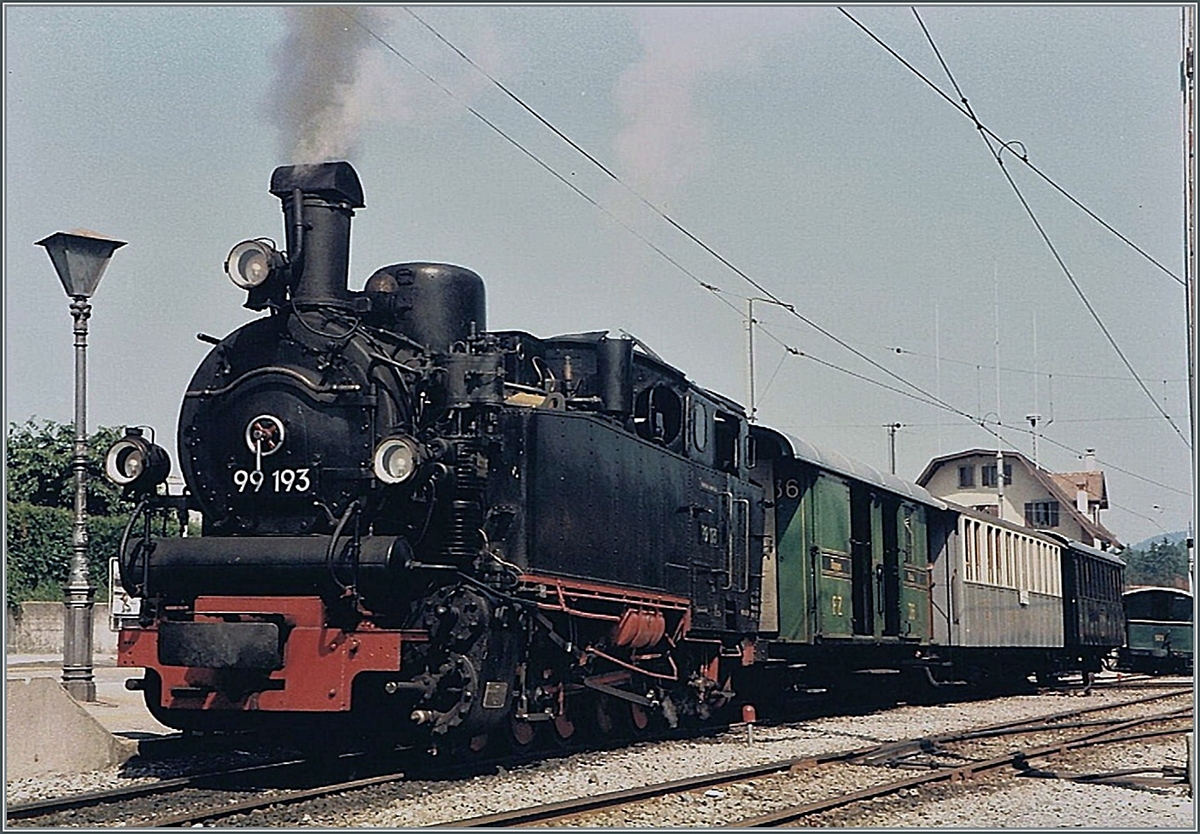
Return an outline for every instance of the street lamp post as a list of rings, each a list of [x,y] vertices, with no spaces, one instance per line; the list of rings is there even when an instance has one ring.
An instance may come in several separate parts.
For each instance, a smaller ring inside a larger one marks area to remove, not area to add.
[[[68,693],[77,700],[95,702],[95,685],[93,671],[93,608],[96,589],[90,578],[87,555],[88,543],[86,520],[86,464],[87,444],[86,421],[86,349],[88,322],[91,311],[89,299],[95,291],[113,252],[126,243],[103,238],[90,232],[63,233],[58,232],[36,243],[46,248],[70,301],[70,309],[74,322],[75,370],[74,405],[74,445],[72,463],[75,491],[72,536],[72,555],[68,580],[64,587],[64,632],[62,681]]]

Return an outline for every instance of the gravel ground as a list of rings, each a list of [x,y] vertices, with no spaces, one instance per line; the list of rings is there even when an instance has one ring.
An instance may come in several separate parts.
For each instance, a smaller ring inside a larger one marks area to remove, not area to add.
[[[699,774],[848,749],[1133,699],[1137,693],[1099,690],[1088,696],[1024,696],[944,706],[904,707],[862,716],[824,718],[787,726],[754,728],[752,743],[742,727],[708,739],[646,743],[615,751],[584,753],[456,783],[436,783],[416,797],[368,800],[368,794],[350,795],[304,813],[298,825],[341,828],[399,828],[424,826],[584,795],[588,796]],[[1185,788],[1145,790],[1044,779],[990,777],[985,784],[933,785],[808,819],[807,826],[830,827],[1084,828],[1194,830],[1195,807]],[[898,772],[879,768],[839,766],[755,780],[685,798],[666,799],[618,819],[588,818],[586,827],[713,827],[794,804],[797,796],[812,800],[894,780]],[[169,777],[192,769],[213,770],[211,757],[198,768],[196,762],[133,762],[122,770],[7,784],[8,803]],[[1171,737],[1139,744],[1101,748],[1070,760],[1051,760],[1046,768],[1083,773],[1138,767],[1185,766],[1187,755],[1183,738]],[[1149,714],[1166,707],[1153,704],[1138,708]]]
[[[310,816],[310,824],[356,827],[411,827],[447,822],[571,797],[593,795],[687,776],[945,732],[1131,699],[1130,693],[1101,692],[1085,697],[1027,696],[938,707],[905,707],[865,716],[825,718],[790,727],[755,728],[753,743],[747,743],[744,728],[712,740],[654,743],[611,752],[580,754],[535,768],[479,778],[427,795],[337,816]],[[860,827],[1073,827],[1144,828],[1193,830],[1194,805],[1184,789],[1161,793],[1050,780],[1012,779],[1009,787],[979,796],[974,785],[933,805],[913,811],[913,801],[921,796],[910,793],[905,802],[881,801],[865,817],[849,818],[840,825]],[[791,775],[792,789],[774,801],[768,794],[776,788],[770,779],[752,780],[727,790],[713,789],[698,797],[668,799],[617,820],[592,815],[582,823],[588,827],[707,827],[730,824],[746,817],[741,808],[752,804],[758,814],[786,806],[798,793],[808,800],[837,795],[894,779],[896,771],[845,766],[820,770],[820,781],[809,771]],[[1134,751],[1135,764],[1111,751],[1096,770],[1152,765],[1185,765],[1185,742],[1175,739]]]

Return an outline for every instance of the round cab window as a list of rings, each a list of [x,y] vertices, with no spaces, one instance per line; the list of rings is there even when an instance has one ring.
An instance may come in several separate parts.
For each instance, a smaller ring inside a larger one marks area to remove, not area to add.
[[[634,412],[634,423],[638,435],[647,440],[667,445],[676,441],[681,435],[683,404],[679,394],[667,386],[656,383],[641,391],[635,399]]]

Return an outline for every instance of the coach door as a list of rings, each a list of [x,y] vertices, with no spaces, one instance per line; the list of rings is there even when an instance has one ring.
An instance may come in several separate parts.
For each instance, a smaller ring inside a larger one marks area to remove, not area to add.
[[[820,471],[810,492],[813,523],[813,542],[811,549],[817,633],[826,637],[851,636],[853,613],[850,508],[850,488],[845,480]]]
[[[881,535],[875,568],[877,599],[877,608],[880,618],[881,632],[877,632],[880,636],[897,637],[901,630],[900,592],[901,552],[899,529],[900,503],[890,495],[885,495],[877,504],[881,511],[877,514],[881,524]]]
[[[928,533],[925,508],[917,504],[901,503],[897,516],[898,526],[899,568],[900,572],[898,625],[900,638],[924,640],[929,640],[931,606],[930,601],[930,583],[928,557]]]
[[[878,561],[877,551],[879,544],[879,510],[878,503],[865,483],[855,483],[850,488],[851,563],[852,611],[852,630],[855,635],[871,636],[876,634],[878,618],[876,614],[875,566]]]

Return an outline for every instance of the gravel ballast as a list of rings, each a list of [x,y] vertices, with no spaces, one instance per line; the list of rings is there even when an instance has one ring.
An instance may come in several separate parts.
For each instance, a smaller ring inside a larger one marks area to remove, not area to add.
[[[295,825],[344,828],[410,828],[442,823],[582,796],[590,796],[718,771],[857,748],[1134,699],[1135,692],[1098,690],[1087,696],[1029,695],[941,706],[906,706],[861,716],[828,717],[780,727],[755,726],[751,743],[743,726],[710,738],[642,743],[620,750],[580,753],[513,770],[461,781],[432,783],[401,799],[363,792],[342,796],[301,812]],[[1004,775],[960,783],[930,785],[807,818],[797,825],[824,827],[1076,828],[1194,830],[1195,808],[1185,786],[1133,788]],[[714,827],[796,804],[892,781],[909,773],[884,768],[839,765],[752,780],[683,797],[665,797],[613,818],[594,815],[577,823],[589,827]],[[1187,755],[1184,737],[1169,736],[1071,754],[1071,760],[1038,760],[1051,770],[1091,773],[1129,768],[1185,767]],[[7,784],[8,803],[129,784],[132,777],[149,781],[175,775],[168,763],[154,762],[141,771],[135,759],[122,773],[112,771]],[[1129,709],[1147,714],[1168,708],[1158,703]],[[1176,697],[1169,706],[1182,706],[1188,700]]]

